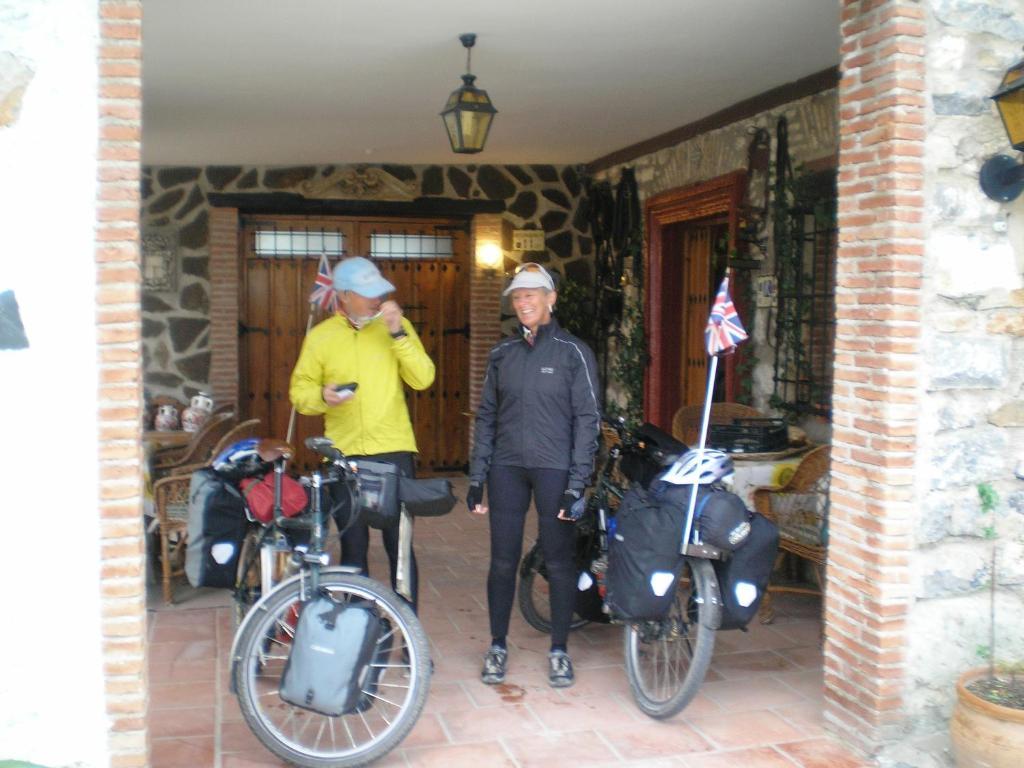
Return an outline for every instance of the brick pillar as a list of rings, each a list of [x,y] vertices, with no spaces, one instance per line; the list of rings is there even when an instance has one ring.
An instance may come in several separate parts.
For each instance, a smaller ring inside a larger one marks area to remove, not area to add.
[[[478,265],[476,255],[478,244],[490,241],[499,245],[504,243],[504,225],[502,217],[497,214],[478,214],[473,217],[471,229],[470,336],[470,363],[469,367],[470,409],[475,413],[479,404],[481,390],[486,368],[489,351],[501,336],[500,305],[504,277],[501,270],[485,270]],[[469,434],[471,444],[474,424],[471,419]]]
[[[236,208],[214,208],[210,210],[209,235],[210,326],[210,343],[211,357],[209,378],[212,396],[218,404],[230,402],[238,409],[239,359],[238,329],[239,315],[238,295],[240,280],[239,272],[238,213]]]
[[[919,408],[918,359],[920,346],[924,225],[924,39],[926,28],[922,4],[913,0],[847,0],[843,3],[840,98],[839,239],[836,297],[837,315],[833,410],[833,440],[825,653],[826,718],[830,729],[867,753],[898,737],[903,718],[906,677],[906,618],[911,597],[909,564],[915,496],[913,472]]]
[[[98,6],[100,27],[98,58],[99,76],[96,229],[96,318],[99,348],[99,507],[101,518],[101,592],[106,708],[109,719],[108,744],[112,766],[126,767],[147,765],[147,709],[145,581],[145,555],[142,508],[141,455],[142,402],[141,341],[141,278],[139,240],[141,105],[141,4],[136,0],[101,0]]]

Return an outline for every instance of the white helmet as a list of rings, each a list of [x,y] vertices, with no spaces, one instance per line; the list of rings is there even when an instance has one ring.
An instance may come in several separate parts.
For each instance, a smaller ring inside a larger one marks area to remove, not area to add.
[[[734,473],[733,460],[724,452],[717,450],[706,449],[700,454],[698,467],[698,453],[697,449],[691,449],[681,456],[659,479],[665,482],[678,485],[695,484],[709,484],[723,479]]]

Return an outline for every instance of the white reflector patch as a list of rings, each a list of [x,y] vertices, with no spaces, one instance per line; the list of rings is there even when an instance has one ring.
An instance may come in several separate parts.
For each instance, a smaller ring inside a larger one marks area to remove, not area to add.
[[[594,583],[592,578],[588,572],[585,571],[580,573],[578,581],[578,591],[587,591]]]
[[[758,591],[756,585],[748,582],[739,582],[735,585],[734,592],[735,596],[740,606],[745,607],[749,607],[756,599],[758,595]]]
[[[218,564],[225,564],[231,560],[235,551],[235,545],[227,542],[219,542],[212,545],[210,552],[214,560]]]
[[[675,579],[674,573],[669,572],[656,572],[651,575],[650,581],[651,587],[654,594],[659,597],[664,596],[672,585]]]

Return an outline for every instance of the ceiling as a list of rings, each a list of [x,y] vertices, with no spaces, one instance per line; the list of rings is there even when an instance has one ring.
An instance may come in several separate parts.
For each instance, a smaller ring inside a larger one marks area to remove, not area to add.
[[[145,0],[143,28],[143,161],[150,165],[377,163],[582,163],[681,126],[775,87],[834,66],[839,60],[839,0],[518,0],[500,3],[482,0]],[[485,151],[473,157],[452,154],[438,113],[465,70],[465,52],[457,37],[464,32],[478,33],[471,69],[499,109]]]

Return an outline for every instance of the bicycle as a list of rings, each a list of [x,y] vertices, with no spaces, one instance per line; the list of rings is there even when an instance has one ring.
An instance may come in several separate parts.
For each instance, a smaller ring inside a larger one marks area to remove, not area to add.
[[[710,665],[717,629],[721,621],[721,599],[718,581],[710,561],[721,556],[719,551],[707,545],[692,544],[688,547],[674,600],[666,615],[658,620],[631,621],[619,619],[604,609],[610,623],[623,625],[625,668],[634,700],[644,714],[659,719],[669,718],[683,710],[696,695]],[[605,595],[604,580],[608,565],[608,537],[615,532],[615,510],[627,492],[630,481],[644,486],[655,472],[676,459],[671,450],[685,447],[675,441],[660,441],[668,449],[629,431],[621,419],[614,421],[605,419],[605,423],[617,436],[609,447],[595,487],[590,493],[578,533],[577,568],[581,574],[592,574],[602,599]],[[543,557],[536,545],[522,560],[520,572],[520,608],[527,621],[537,630],[548,631],[550,625],[537,605],[537,575],[544,576]],[[634,465],[625,469],[622,463],[627,457]]]
[[[261,573],[260,595],[239,623],[230,654],[230,681],[246,723],[259,740],[277,757],[303,768],[350,768],[376,761],[397,746],[414,727],[426,702],[431,674],[428,639],[409,605],[387,587],[344,566],[329,567],[324,545],[327,517],[322,498],[329,485],[343,483],[354,500],[359,494],[359,479],[342,452],[325,437],[308,438],[305,445],[325,459],[326,470],[318,468],[308,476],[309,511],[293,519],[280,516],[280,480],[286,458],[282,452],[272,460],[276,474],[274,531],[263,531],[272,538],[291,530],[308,532],[308,541],[292,546],[289,567],[298,571],[264,591],[262,581],[273,581],[273,569]],[[286,703],[278,694],[303,604],[325,591],[337,602],[372,609],[382,626],[367,667],[360,676],[360,704],[351,711],[334,717]],[[276,556],[285,546],[278,537],[268,552]],[[255,596],[256,584],[249,584],[248,597]]]

